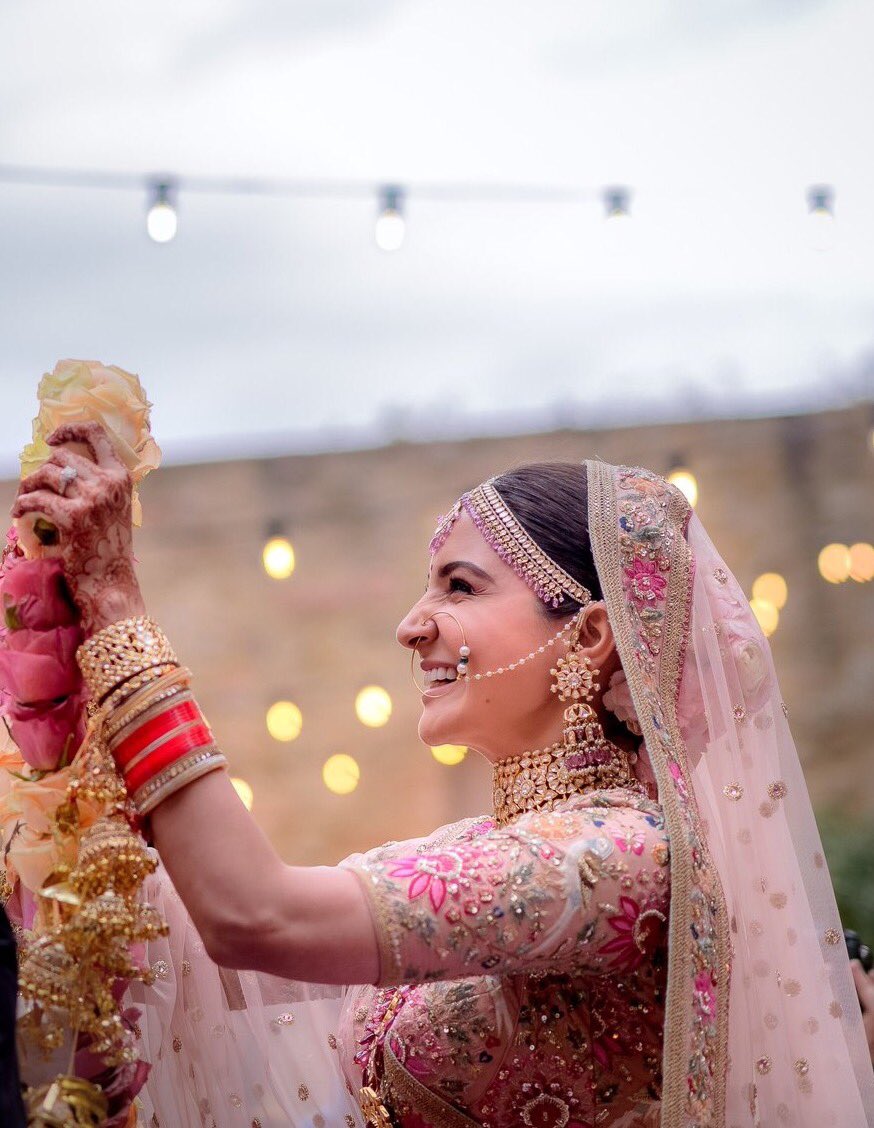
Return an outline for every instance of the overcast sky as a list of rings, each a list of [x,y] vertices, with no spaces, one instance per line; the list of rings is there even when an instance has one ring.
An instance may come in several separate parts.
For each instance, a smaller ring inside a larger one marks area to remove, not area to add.
[[[171,459],[322,447],[392,436],[739,411],[748,413],[859,398],[874,367],[874,163],[872,148],[874,8],[868,0],[482,0],[201,0],[133,2],[5,0],[0,9],[0,165],[198,175],[339,178],[409,185],[407,240],[396,254],[380,252],[372,239],[377,202],[180,194],[178,239],[160,247],[145,236],[145,191],[41,188],[0,183],[0,471],[8,473],[29,431],[38,377],[63,356],[98,358],[139,373],[154,403],[155,433]],[[580,189],[579,202],[531,204],[424,200],[415,194],[423,183],[515,183]],[[804,194],[818,181],[836,187],[835,247],[825,255],[810,249]],[[616,183],[631,186],[633,219],[617,232],[602,222],[601,188]]]

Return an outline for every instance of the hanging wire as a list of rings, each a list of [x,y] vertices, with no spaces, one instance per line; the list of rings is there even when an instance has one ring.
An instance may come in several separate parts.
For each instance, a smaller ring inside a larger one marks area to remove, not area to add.
[[[176,191],[223,195],[252,195],[315,198],[365,199],[382,198],[388,189],[385,182],[353,179],[258,177],[152,174],[94,169],[64,169],[0,164],[0,183],[15,184],[37,187],[55,187],[150,191],[157,185],[172,185]],[[392,188],[406,196],[413,194],[419,199],[479,202],[575,202],[603,199],[603,189],[595,187],[578,187],[514,183],[434,182],[423,181]]]

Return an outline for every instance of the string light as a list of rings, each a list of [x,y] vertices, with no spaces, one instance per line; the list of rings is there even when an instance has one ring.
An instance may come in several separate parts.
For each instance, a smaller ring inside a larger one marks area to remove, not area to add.
[[[430,749],[435,760],[443,765],[452,766],[456,765],[463,761],[467,753],[467,747],[448,744],[433,747]]]
[[[231,777],[230,781],[247,810],[251,811],[253,804],[254,793],[250,784],[244,779],[237,777]]]
[[[620,220],[626,220],[630,218],[630,191],[624,187],[613,186],[604,190],[605,219],[613,221]]]
[[[682,467],[677,467],[669,473],[667,480],[678,488],[684,495],[687,499],[690,505],[694,508],[698,499],[698,485],[695,476],[688,470]]]
[[[773,572],[760,575],[753,583],[752,590],[754,599],[761,600],[771,603],[778,611],[783,609],[788,597],[788,586],[783,576]]]
[[[302,714],[297,705],[290,701],[282,700],[271,705],[266,714],[266,726],[271,736],[278,741],[285,742],[291,742],[299,736],[302,729]]]
[[[343,795],[351,793],[358,785],[360,777],[360,769],[353,757],[343,753],[331,755],[323,765],[322,774],[323,781],[328,790],[336,794]]]
[[[284,534],[281,524],[277,522],[272,522],[267,533],[268,538],[264,545],[262,552],[262,561],[265,572],[272,578],[279,580],[289,578],[295,569],[295,554],[292,544]]]
[[[861,542],[853,545],[849,548],[850,566],[849,577],[857,582],[867,582],[874,579],[874,546],[868,543]]]
[[[818,251],[828,251],[834,243],[834,190],[828,185],[814,185],[808,189],[807,197],[810,232],[810,241],[812,248]]]
[[[152,240],[161,244],[172,241],[177,234],[178,224],[177,212],[172,199],[172,185],[168,182],[160,182],[152,186],[152,200],[147,215],[147,233]]]
[[[148,234],[157,242],[170,242],[177,234],[178,222],[175,202],[181,192],[242,197],[263,196],[310,199],[372,200],[375,192],[381,209],[376,224],[376,244],[384,250],[398,250],[406,234],[402,205],[409,195],[433,201],[516,203],[520,204],[573,203],[599,199],[612,226],[619,228],[627,224],[614,222],[630,218],[631,189],[621,186],[604,187],[543,184],[452,182],[421,182],[410,185],[383,185],[361,180],[278,178],[235,176],[172,176],[159,181],[142,173],[113,171],[102,169],[70,169],[0,164],[0,182],[41,187],[68,187],[143,191],[144,186],[150,199],[147,221]],[[806,190],[811,227],[817,230],[816,244],[823,246],[831,244],[834,222],[834,188],[816,184]]]
[[[779,610],[768,600],[753,598],[750,602],[751,608],[764,634],[768,637],[772,635],[776,629],[779,622]]]
[[[818,566],[820,573],[825,580],[835,584],[844,582],[849,578],[852,565],[849,548],[845,544],[833,543],[824,547],[820,552],[818,558]]]
[[[356,696],[355,705],[356,714],[361,723],[369,727],[380,727],[386,724],[391,715],[392,709],[391,697],[383,687],[371,685],[363,688]]]
[[[405,234],[405,221],[402,213],[403,197],[403,190],[396,186],[388,186],[382,189],[380,213],[377,219],[375,229],[375,238],[378,247],[385,251],[396,251],[402,246]]]

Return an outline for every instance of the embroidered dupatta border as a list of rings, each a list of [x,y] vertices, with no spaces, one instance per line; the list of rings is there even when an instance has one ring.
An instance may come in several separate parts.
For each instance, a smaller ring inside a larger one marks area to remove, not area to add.
[[[452,1106],[412,1076],[398,1060],[386,1039],[383,1050],[384,1074],[384,1083],[387,1089],[387,1097],[390,1103],[393,1095],[416,1111],[416,1114],[428,1123],[429,1128],[479,1128],[479,1123],[471,1119]]]
[[[681,493],[650,472],[588,460],[589,528],[592,550],[622,664],[629,682],[664,809],[671,850],[671,894],[667,992],[664,1033],[661,1128],[724,1128],[729,988],[729,939],[724,893],[703,834],[688,765],[687,753],[677,720],[676,702],[691,613],[693,562],[684,534],[692,511]],[[623,477],[648,484],[643,500],[654,500],[662,516],[648,541],[667,577],[665,589],[655,603],[663,614],[661,634],[647,638],[647,628],[626,589],[620,538],[622,531],[617,497]],[[708,1023],[695,978],[710,975],[716,994],[716,1024]]]

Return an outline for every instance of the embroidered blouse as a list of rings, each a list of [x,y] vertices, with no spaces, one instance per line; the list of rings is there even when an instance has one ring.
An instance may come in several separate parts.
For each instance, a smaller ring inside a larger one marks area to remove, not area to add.
[[[549,811],[530,811],[499,828],[491,818],[471,819],[445,827],[425,839],[391,843],[340,863],[356,872],[366,890],[380,946],[379,984],[355,988],[349,994],[340,1033],[340,1049],[348,1086],[355,1094],[364,1083],[376,1089],[394,1124],[414,1128],[472,1124],[488,1128],[593,1128],[594,1124],[628,1128],[658,1123],[669,901],[669,849],[660,805],[634,791],[619,788],[575,795]]]

